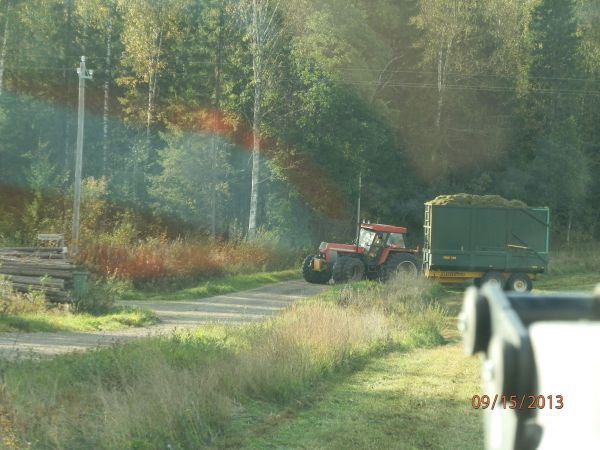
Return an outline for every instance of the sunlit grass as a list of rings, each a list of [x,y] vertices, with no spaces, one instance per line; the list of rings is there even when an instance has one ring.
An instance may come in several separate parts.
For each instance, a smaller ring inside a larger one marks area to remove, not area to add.
[[[268,448],[343,448],[366,449],[483,449],[482,418],[480,412],[473,410],[469,401],[473,395],[480,393],[478,358],[465,358],[458,343],[410,352],[395,352],[374,360],[361,370],[342,380],[330,382],[292,407],[276,409],[258,401],[252,405],[252,413],[241,415],[232,425],[229,438],[213,448],[263,449]]]
[[[145,309],[129,309],[117,309],[115,312],[98,316],[84,313],[74,313],[63,311],[59,312],[45,311],[7,315],[0,315],[0,332],[30,332],[89,331],[113,331],[133,327],[140,327],[150,325],[158,322],[158,317],[152,311]]]
[[[0,414],[11,424],[10,429],[20,444],[30,442],[32,448],[200,448],[220,443],[235,419],[255,402],[262,402],[274,410],[288,407],[312,392],[322,381],[337,379],[365,366],[372,358],[394,350],[436,345],[442,341],[441,334],[446,322],[442,311],[428,300],[419,303],[419,298],[427,297],[431,286],[426,284],[414,291],[415,299],[389,292],[374,285],[366,290],[355,290],[349,303],[347,297],[300,302],[267,322],[241,326],[206,326],[196,331],[143,340],[81,354],[61,356],[52,360],[6,363],[0,393]]]

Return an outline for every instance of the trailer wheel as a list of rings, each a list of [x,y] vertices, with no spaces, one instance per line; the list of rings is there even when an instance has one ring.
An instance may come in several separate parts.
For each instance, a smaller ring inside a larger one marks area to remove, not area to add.
[[[481,279],[481,286],[485,285],[486,283],[490,283],[491,285],[499,287],[500,289],[504,289],[506,283],[505,282],[503,275],[499,272],[494,271],[490,271],[485,274]]]
[[[530,278],[526,274],[522,273],[514,273],[509,279],[507,283],[507,290],[518,292],[524,292],[531,291],[532,287],[532,282]]]
[[[306,281],[310,283],[317,284],[326,284],[331,277],[331,271],[328,270],[320,272],[317,272],[312,269],[314,256],[309,254],[304,260],[302,267],[303,276]]]
[[[344,271],[346,280],[351,281],[361,281],[364,277],[365,271],[365,267],[362,261],[356,258],[348,258],[344,265]]]

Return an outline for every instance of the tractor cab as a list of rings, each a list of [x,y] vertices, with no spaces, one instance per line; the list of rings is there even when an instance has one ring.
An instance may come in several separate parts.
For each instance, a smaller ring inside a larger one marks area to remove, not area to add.
[[[360,227],[358,243],[359,247],[364,248],[364,259],[369,269],[378,268],[384,250],[393,247],[398,249],[405,248],[404,237],[403,237],[406,232],[406,228],[379,224],[368,224],[362,223]]]
[[[404,234],[406,234],[407,230],[406,228],[387,225],[361,223],[360,228],[358,246],[369,250],[372,245],[377,245],[388,246],[396,248],[405,248]]]

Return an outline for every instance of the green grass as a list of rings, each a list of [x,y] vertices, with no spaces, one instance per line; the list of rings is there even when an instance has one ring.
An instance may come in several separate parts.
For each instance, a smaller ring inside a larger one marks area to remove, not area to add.
[[[471,396],[480,393],[479,360],[462,356],[454,319],[462,298],[461,287],[444,287],[422,280],[412,284],[386,285],[364,282],[348,286],[337,286],[317,297],[299,303],[265,323],[242,326],[207,326],[196,331],[139,341],[82,354],[62,356],[49,361],[0,364],[0,419],[7,441],[16,443],[13,448],[31,441],[31,448],[174,448],[244,448],[248,449],[289,448],[407,448],[482,448],[482,415],[470,407]],[[538,289],[593,286],[594,274],[552,274],[538,280]],[[451,343],[444,345],[443,334]]]
[[[443,312],[432,305],[418,301],[430,286],[424,283],[410,295],[402,297],[394,287],[383,289],[377,284],[349,290],[337,301],[314,300],[297,304],[267,322],[242,326],[209,326],[190,332],[132,342],[81,354],[67,355],[44,361],[23,361],[1,364],[0,415],[7,436],[19,445],[30,442],[32,448],[119,448],[199,448],[222,443],[239,415],[252,410],[258,402],[267,405],[271,411],[292,407],[321,386],[343,379],[363,367],[376,357],[395,350],[434,346],[441,342],[441,328],[445,323]]]
[[[262,272],[251,274],[242,274],[232,275],[220,278],[203,281],[194,287],[179,289],[161,289],[155,290],[145,289],[131,290],[127,291],[122,294],[122,299],[127,300],[188,300],[225,294],[250,289],[261,287],[261,286],[290,280],[299,279],[301,275],[298,269],[291,269],[289,270],[270,272]]]
[[[475,358],[465,358],[458,343],[410,352],[394,352],[372,361],[362,370],[338,381],[329,381],[314,394],[303,399],[291,407],[275,409],[264,403],[255,402],[252,408],[237,417],[226,438],[213,448],[270,449],[318,449],[322,448],[387,449],[479,449],[483,447],[481,416],[470,406],[470,398],[479,392],[479,361]]]
[[[158,317],[152,311],[145,309],[122,308],[111,313],[103,315],[93,315],[84,313],[58,312],[46,311],[8,315],[0,315],[0,332],[51,332],[68,331],[72,332],[79,331],[111,331],[134,327],[140,327],[158,323]]]
[[[600,275],[597,271],[596,273],[561,274],[541,275],[538,280],[534,282],[534,291],[593,291],[596,285],[600,284]]]

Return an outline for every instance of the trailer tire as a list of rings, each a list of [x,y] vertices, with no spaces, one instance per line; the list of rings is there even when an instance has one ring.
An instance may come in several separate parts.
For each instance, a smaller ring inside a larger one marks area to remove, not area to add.
[[[310,283],[317,284],[326,284],[331,277],[331,271],[327,270],[321,272],[317,272],[312,269],[313,265],[314,256],[309,254],[304,260],[302,267],[303,276],[306,281]]]
[[[343,267],[346,281],[359,281],[364,279],[365,273],[365,266],[362,261],[357,258],[348,258]]]
[[[531,291],[533,283],[529,277],[524,273],[516,273],[511,275],[507,282],[506,289],[512,291],[521,293]]]
[[[417,259],[414,255],[407,253],[391,253],[388,257],[385,263],[380,267],[380,280],[384,282],[388,281],[395,276],[401,274],[408,276],[417,276],[419,272]]]
[[[481,285],[483,286],[488,283],[495,285],[501,289],[504,289],[506,284],[505,280],[503,276],[500,272],[494,271],[490,271],[485,274],[481,279]]]

